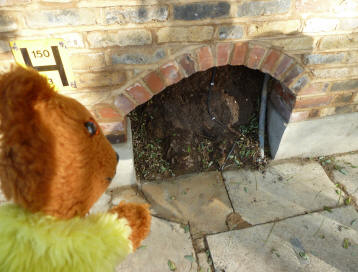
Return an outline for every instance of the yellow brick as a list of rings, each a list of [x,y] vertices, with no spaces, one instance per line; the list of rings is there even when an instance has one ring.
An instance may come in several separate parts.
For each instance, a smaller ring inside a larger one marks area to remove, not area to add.
[[[71,54],[70,59],[72,64],[72,68],[75,70],[87,70],[85,71],[92,70],[98,70],[102,69],[106,66],[104,53],[87,53],[85,54]]]
[[[313,70],[313,73],[316,78],[327,79],[329,78],[342,79],[354,76],[358,76],[358,67],[344,67],[340,68],[324,69],[319,69]]]
[[[269,36],[274,35],[287,34],[298,33],[300,29],[300,21],[298,20],[288,20],[286,21],[268,22],[252,24],[249,28],[248,33],[251,36]]]
[[[320,46],[320,49],[325,50],[349,49],[354,48],[358,48],[358,32],[354,34],[327,36],[322,38]]]
[[[76,73],[75,76],[76,83],[78,88],[91,87],[107,86],[123,84],[124,83],[126,78],[125,76],[125,72],[116,71],[115,73],[111,72],[103,71],[104,72],[88,73]]]
[[[212,38],[214,30],[213,27],[209,26],[195,26],[191,27],[168,27],[162,28],[157,32],[158,40],[159,43],[167,42],[182,41],[202,41],[209,40]]]
[[[271,40],[270,43],[274,46],[283,48],[286,51],[306,50],[312,50],[315,46],[315,40],[311,37],[304,36],[304,37],[295,38],[291,38],[279,39]]]

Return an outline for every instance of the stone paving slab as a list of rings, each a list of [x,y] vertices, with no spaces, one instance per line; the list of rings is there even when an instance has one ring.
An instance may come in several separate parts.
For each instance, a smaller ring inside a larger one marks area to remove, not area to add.
[[[148,237],[143,241],[142,246],[134,253],[130,255],[117,267],[116,272],[170,272],[168,265],[168,260],[172,261],[176,267],[176,271],[191,272],[197,272],[197,265],[195,259],[195,255],[189,232],[185,232],[183,228],[179,224],[170,222],[154,217],[153,216],[152,221],[151,231]],[[193,260],[191,257],[187,256],[193,256]],[[193,262],[190,261],[191,258]]]
[[[345,168],[341,172],[337,170],[333,170],[333,176],[335,181],[343,185],[349,194],[353,196],[357,201],[358,199],[358,154],[350,154],[346,155],[335,157],[335,162],[340,166]]]
[[[241,271],[260,272],[279,272],[308,271],[312,272],[333,271],[349,272],[358,271],[358,219],[358,214],[352,206],[334,209],[330,212],[326,211],[291,218],[275,223],[270,223],[214,235],[208,235],[207,240],[216,271],[235,272]]]
[[[190,221],[190,229],[194,239],[208,233],[214,233],[228,230],[225,221],[227,215],[233,212],[231,206],[223,181],[219,172],[207,172],[184,176],[171,180],[169,180],[158,183],[149,182],[142,184],[142,190],[147,199],[150,203],[157,216],[163,218],[185,224]]]
[[[253,225],[269,222],[277,219],[281,219],[322,209],[326,206],[331,207],[337,206],[339,197],[336,192],[336,188],[330,180],[323,169],[318,163],[314,162],[307,163],[303,165],[297,162],[286,162],[269,166],[264,174],[257,171],[246,170],[230,171],[224,172],[224,178],[235,212],[240,214],[243,220]],[[344,198],[341,197],[340,205]]]

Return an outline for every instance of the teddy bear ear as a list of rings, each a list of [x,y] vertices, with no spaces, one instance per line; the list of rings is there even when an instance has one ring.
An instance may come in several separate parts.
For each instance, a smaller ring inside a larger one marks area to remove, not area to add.
[[[50,99],[56,93],[49,85],[46,78],[38,73],[37,71],[31,68],[26,68],[21,66],[17,66],[9,72],[0,76],[0,117],[3,122],[6,118],[10,117],[14,114],[19,115],[21,111],[25,120],[37,101]]]

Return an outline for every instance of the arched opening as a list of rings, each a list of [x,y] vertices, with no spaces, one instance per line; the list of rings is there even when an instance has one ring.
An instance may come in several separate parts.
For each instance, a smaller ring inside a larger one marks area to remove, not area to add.
[[[147,102],[138,107],[130,113],[133,137],[134,155],[137,176],[142,180],[151,180],[167,178],[190,173],[235,168],[252,168],[257,169],[265,165],[266,160],[260,159],[258,129],[261,94],[264,80],[264,73],[242,66],[235,66],[227,65],[220,67],[214,67],[205,71],[198,72],[170,86]],[[269,149],[266,144],[266,156],[269,157]]]

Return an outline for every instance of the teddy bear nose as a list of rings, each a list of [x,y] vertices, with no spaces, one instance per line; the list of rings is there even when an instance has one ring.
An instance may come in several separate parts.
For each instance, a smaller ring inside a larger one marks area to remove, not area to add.
[[[117,152],[116,151],[116,155],[117,163],[119,160],[119,156]]]

